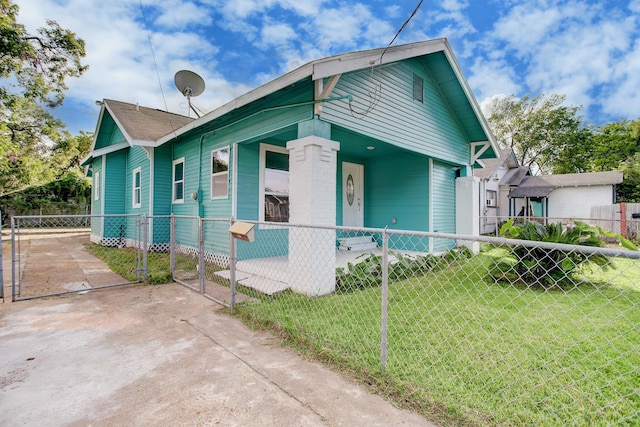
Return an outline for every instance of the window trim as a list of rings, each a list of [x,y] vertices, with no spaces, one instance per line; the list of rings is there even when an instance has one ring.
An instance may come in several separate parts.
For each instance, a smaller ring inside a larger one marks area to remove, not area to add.
[[[285,147],[265,143],[261,143],[260,146],[259,169],[259,207],[258,205],[259,213],[259,221],[265,221],[265,217],[264,213],[265,207],[265,180],[266,158],[266,152],[269,151],[289,155],[289,150]],[[283,222],[283,224],[288,224],[288,222]]]
[[[172,165],[172,202],[177,204],[184,203],[185,199],[185,179],[186,167],[185,157],[181,157],[181,158],[173,160]],[[180,199],[176,198],[176,185],[177,183],[175,174],[176,170],[176,165],[180,164],[180,162],[183,166],[182,171],[182,180],[179,182],[182,182],[182,198]]]
[[[133,170],[132,179],[132,208],[142,208],[142,171],[141,167],[138,167]],[[136,174],[139,174],[139,187],[136,187]],[[136,189],[139,193],[139,202],[136,201]]]
[[[229,198],[229,183],[230,173],[231,163],[230,165],[231,157],[231,150],[229,145],[218,148],[211,151],[210,160],[210,200],[223,200]],[[225,150],[227,151],[228,163],[228,167],[226,171],[222,172],[218,172],[214,173],[213,168],[214,154],[217,152],[223,151]],[[214,196],[214,177],[225,175],[225,173],[227,177],[226,182],[227,183],[225,195]]]
[[[100,198],[101,185],[100,178],[100,171],[96,171],[94,174],[94,181],[93,179],[94,187],[94,200],[99,202]]]

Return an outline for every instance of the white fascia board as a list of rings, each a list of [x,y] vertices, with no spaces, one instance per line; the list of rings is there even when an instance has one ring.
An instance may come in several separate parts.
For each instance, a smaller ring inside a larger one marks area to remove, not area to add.
[[[103,155],[118,151],[122,149],[127,148],[130,146],[128,142],[124,141],[117,144],[112,145],[92,151],[93,152],[89,155],[95,158]]]
[[[136,139],[131,141],[130,145],[132,146],[151,147],[157,147],[157,145],[158,145],[156,141],[146,140],[138,140]]]
[[[276,79],[254,89],[229,102],[167,135],[159,139],[154,146],[159,146],[189,131],[199,127],[234,110],[240,108],[277,91],[285,88],[311,75],[312,73],[312,63],[308,63]]]
[[[371,50],[348,53],[313,62],[313,73],[312,78],[314,80],[361,69],[365,69],[376,65],[380,65],[380,57],[384,51],[382,63],[389,63],[425,55],[445,50],[447,46],[446,39],[437,39],[386,48],[379,48]]]
[[[104,102],[103,106],[106,107],[112,118],[122,133],[128,143],[130,144],[132,143],[132,139],[128,133],[127,133],[125,128],[120,122],[117,117],[114,113],[109,106],[108,102]]]
[[[92,153],[94,149],[97,142],[98,135],[98,131],[100,124],[101,124],[105,109],[105,105],[103,100],[102,103],[99,114],[98,120],[96,124],[89,153]],[[91,154],[89,154],[83,161],[87,159],[88,159]]]

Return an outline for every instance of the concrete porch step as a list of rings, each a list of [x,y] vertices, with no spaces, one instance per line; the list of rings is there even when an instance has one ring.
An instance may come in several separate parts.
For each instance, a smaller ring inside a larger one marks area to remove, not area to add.
[[[377,245],[372,236],[355,236],[357,237],[340,238],[338,239],[339,245],[338,249],[345,251],[364,251],[377,249]]]

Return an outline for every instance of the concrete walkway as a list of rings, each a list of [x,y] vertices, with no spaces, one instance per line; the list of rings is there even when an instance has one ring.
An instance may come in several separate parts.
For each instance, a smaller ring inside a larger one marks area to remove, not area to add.
[[[129,286],[47,299],[0,304],[0,425],[43,426],[210,426],[432,426],[417,414],[399,409],[363,388],[345,380],[322,365],[303,360],[288,349],[280,347],[269,334],[252,332],[237,320],[219,312],[221,306],[177,284],[154,286]]]

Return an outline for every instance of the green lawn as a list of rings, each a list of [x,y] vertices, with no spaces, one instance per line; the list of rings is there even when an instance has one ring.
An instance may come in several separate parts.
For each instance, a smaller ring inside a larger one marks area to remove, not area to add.
[[[493,253],[486,252],[467,260],[458,260],[442,270],[392,283],[389,290],[388,355],[386,371],[381,370],[380,354],[381,290],[377,287],[349,293],[310,298],[288,292],[272,297],[259,296],[262,302],[238,306],[238,314],[254,323],[276,328],[289,343],[372,385],[400,405],[416,409],[432,420],[447,424],[510,425],[603,425],[640,423],[640,293],[638,289],[640,266],[638,261],[613,260],[618,268],[603,272],[599,268],[585,269],[582,279],[591,281],[569,291],[546,291],[495,282],[487,273]]]

